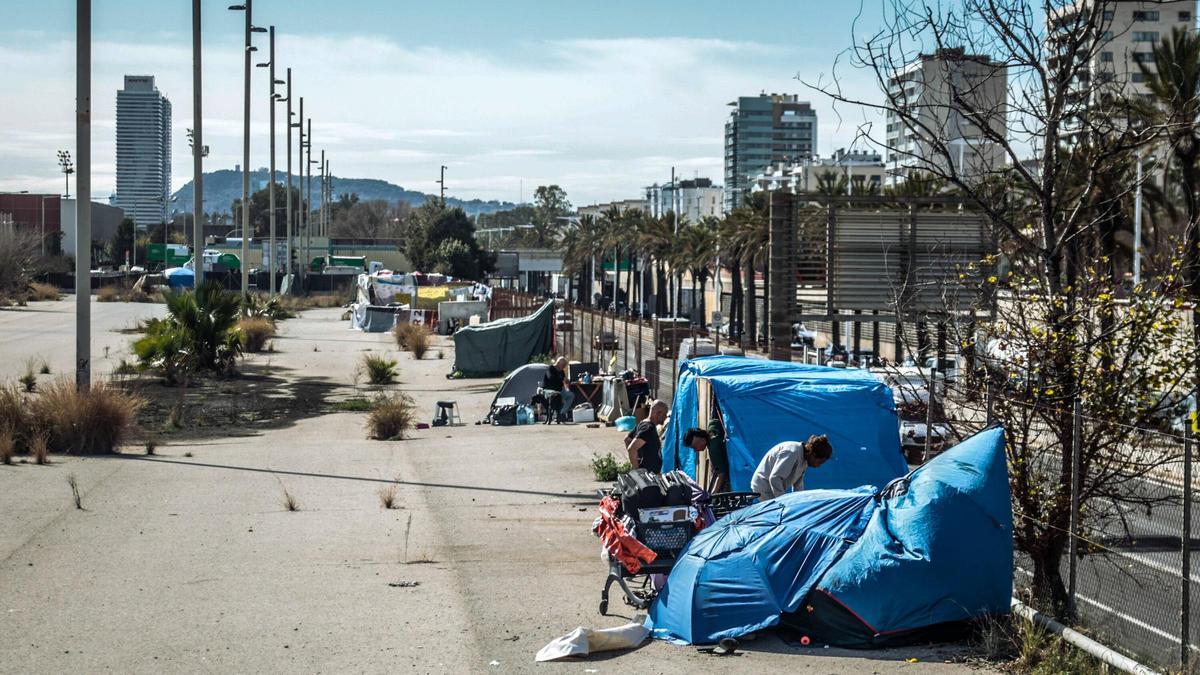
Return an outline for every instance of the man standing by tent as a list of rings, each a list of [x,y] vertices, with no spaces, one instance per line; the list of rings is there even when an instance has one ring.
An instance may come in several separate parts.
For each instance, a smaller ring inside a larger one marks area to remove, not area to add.
[[[551,367],[547,370],[543,380],[542,393],[547,399],[547,406],[551,405],[552,395],[557,394],[561,401],[558,409],[553,412],[558,420],[564,419],[571,408],[575,396],[570,390],[566,383],[568,360],[564,357],[559,357]],[[548,415],[547,424],[551,421]]]
[[[659,436],[658,425],[662,424],[666,419],[669,409],[666,403],[660,400],[655,400],[651,405],[648,417],[637,426],[632,434],[627,446],[630,463],[633,469],[643,468],[656,473],[660,473],[662,469],[662,461],[661,440]]]
[[[759,495],[761,501],[766,501],[790,492],[803,490],[804,475],[809,467],[818,468],[832,456],[832,447],[826,435],[812,435],[805,443],[790,441],[779,443],[764,455],[753,475],[750,488]]]

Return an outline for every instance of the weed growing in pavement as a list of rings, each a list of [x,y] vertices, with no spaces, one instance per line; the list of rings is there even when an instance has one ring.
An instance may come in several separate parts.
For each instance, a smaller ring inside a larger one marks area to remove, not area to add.
[[[183,427],[183,402],[181,401],[175,404],[169,409],[166,423],[167,429],[177,430]]]
[[[422,359],[429,349],[431,344],[431,337],[428,331],[422,325],[418,331],[414,331],[408,338],[409,344],[409,350],[412,354],[414,358],[418,360]]]
[[[51,374],[51,368],[47,362],[43,361],[41,365],[39,370],[39,374],[46,375]]]
[[[155,437],[151,436],[146,439],[145,444],[145,455],[152,456],[156,454],[156,450],[158,445],[158,441]]]
[[[275,324],[271,319],[260,316],[251,316],[239,320],[237,324],[237,330],[241,336],[243,348],[246,352],[257,353],[263,351],[269,339],[275,335],[276,328]]]
[[[188,451],[189,452],[185,452],[183,456],[186,458],[191,458],[194,456],[192,452]]]
[[[370,354],[364,354],[362,359],[360,368],[366,375],[369,383],[375,385],[393,384],[398,374],[396,368],[397,362],[383,357]]]
[[[372,409],[373,403],[368,399],[361,397],[355,397],[343,401],[339,401],[332,404],[332,409],[336,411],[349,412],[367,412]]]
[[[367,419],[368,437],[377,440],[399,440],[403,438],[404,432],[414,427],[416,418],[416,409],[412,398],[402,393],[396,393],[389,396],[381,396],[375,399]]]
[[[444,353],[442,350],[438,350],[436,354],[437,354],[437,359],[441,360],[444,359]]]
[[[18,380],[22,386],[25,392],[31,392],[35,391],[37,384],[37,378],[33,370],[32,362],[27,362],[25,372]]]
[[[1103,671],[1099,662],[1062,639],[1019,616],[1004,616],[983,618],[976,623],[968,642],[970,648],[981,658],[992,663],[1000,662],[1009,664],[1014,671],[1039,675],[1056,675],[1060,673],[1072,673],[1086,675],[1097,675]]]
[[[49,456],[49,448],[47,440],[45,436],[41,434],[36,434],[30,442],[29,451],[37,465],[44,465],[49,463],[48,454]]]
[[[122,376],[129,376],[134,375],[138,372],[136,366],[135,366],[122,358],[114,369],[112,374]]]
[[[0,429],[12,435],[14,446],[20,445],[27,436],[31,425],[30,414],[24,398],[15,385],[4,384],[0,386]]]
[[[40,282],[33,282],[29,284],[29,292],[28,296],[30,300],[39,301],[55,301],[59,300],[61,296],[58,288],[54,285]]]
[[[45,387],[43,392],[29,401],[29,426],[45,436],[52,451],[67,453],[110,453],[116,449],[129,431],[143,402],[140,398],[105,382],[94,383],[88,390],[79,391],[73,381],[59,378]]]
[[[12,465],[12,458],[15,453],[15,439],[12,431],[6,428],[0,428],[0,464],[7,465]]]
[[[591,466],[596,480],[604,482],[612,482],[616,480],[619,474],[628,473],[632,468],[630,462],[625,462],[618,464],[614,456],[610,453],[604,456],[594,455],[591,461]]]
[[[74,473],[72,473],[67,476],[66,480],[71,489],[75,506],[77,510],[82,510],[83,508],[80,494],[77,483],[77,479]]]
[[[389,510],[400,508],[396,499],[397,485],[394,483],[389,485],[381,487],[378,491],[378,495],[383,508]]]
[[[299,502],[296,499],[280,481],[280,486],[283,492],[282,503],[286,510],[290,512],[295,512],[300,510]]]

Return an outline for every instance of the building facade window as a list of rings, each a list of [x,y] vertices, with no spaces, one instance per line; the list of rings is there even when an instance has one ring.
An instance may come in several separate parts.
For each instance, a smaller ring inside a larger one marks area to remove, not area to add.
[[[1132,61],[1136,63],[1146,63],[1153,62],[1154,58],[1153,53],[1149,52],[1133,52],[1131,55]]]
[[[1131,81],[1135,83],[1140,83],[1145,81],[1145,77],[1143,73],[1139,72],[1135,72],[1131,74]]]
[[[1179,11],[1178,14],[1178,21],[1189,21],[1192,19],[1192,15],[1190,11]]]
[[[1103,62],[1110,63],[1114,61],[1114,56],[1113,52],[1106,51],[1101,53],[1101,61]]]
[[[1107,22],[1111,22],[1114,18],[1114,10],[1105,10],[1102,14],[1103,21]]]
[[[1132,38],[1133,42],[1158,42],[1159,38],[1159,33],[1156,31],[1134,31],[1132,34]]]
[[[1160,20],[1160,11],[1133,11],[1133,21],[1152,21],[1156,22]]]

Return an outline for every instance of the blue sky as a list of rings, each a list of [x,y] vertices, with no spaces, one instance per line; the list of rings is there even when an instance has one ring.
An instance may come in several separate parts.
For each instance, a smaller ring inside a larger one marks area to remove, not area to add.
[[[277,25],[277,68],[292,66],[295,89],[313,118],[314,148],[326,148],[335,175],[383,178],[416,190],[435,191],[438,166],[446,164],[448,190],[457,197],[514,200],[543,183],[562,184],[575,204],[636,196],[643,185],[668,179],[672,165],[682,174],[721,178],[722,135],[728,100],[762,91],[797,93],[813,102],[820,116],[819,149],[823,155],[850,142],[864,113],[839,108],[793,78],[829,78],[836,56],[850,45],[853,18],[879,12],[874,3],[793,0],[757,10],[724,0],[569,2],[522,0],[425,2],[258,0],[254,23]],[[0,76],[7,104],[0,108],[0,190],[57,190],[62,183],[54,162],[55,149],[73,148],[74,2],[45,0],[39,3],[0,3]],[[113,188],[113,105],[123,74],[152,74],[174,105],[174,186],[192,177],[184,130],[191,125],[190,2],[132,1],[94,2],[94,196],[105,197]],[[241,18],[223,3],[205,0],[205,141],[213,149],[205,168],[232,168],[241,158]],[[255,70],[251,165],[266,166],[266,69]],[[875,97],[870,78],[842,66],[838,71],[851,91]],[[259,56],[266,61],[266,37],[258,36]],[[278,159],[282,167],[282,123]]]

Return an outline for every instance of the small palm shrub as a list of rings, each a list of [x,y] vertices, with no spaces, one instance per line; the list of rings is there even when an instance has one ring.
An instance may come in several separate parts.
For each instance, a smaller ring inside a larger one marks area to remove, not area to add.
[[[217,281],[207,281],[194,292],[176,292],[165,294],[168,315],[164,320],[147,322],[145,336],[134,342],[134,350],[143,367],[156,370],[171,383],[182,382],[191,371],[205,371],[225,374],[232,372],[242,350],[241,335],[236,329],[239,317],[239,301],[236,294],[226,291]]]
[[[241,319],[237,325],[237,329],[241,336],[243,349],[247,352],[256,353],[261,352],[269,339],[275,335],[276,326],[271,319],[258,316],[252,316]]]
[[[396,368],[397,362],[383,357],[365,353],[362,360],[361,369],[365,373],[369,383],[375,385],[381,385],[393,383],[398,375]]]
[[[367,418],[368,437],[377,440],[398,440],[403,438],[403,433],[414,426],[417,415],[415,405],[411,397],[401,393],[397,393],[389,396],[381,396],[376,399]]]
[[[34,437],[41,436],[45,438],[48,449],[55,452],[95,454],[113,452],[126,437],[143,402],[140,398],[104,382],[93,384],[88,390],[79,391],[71,380],[58,379],[44,388],[41,394],[30,399],[29,406]]]

